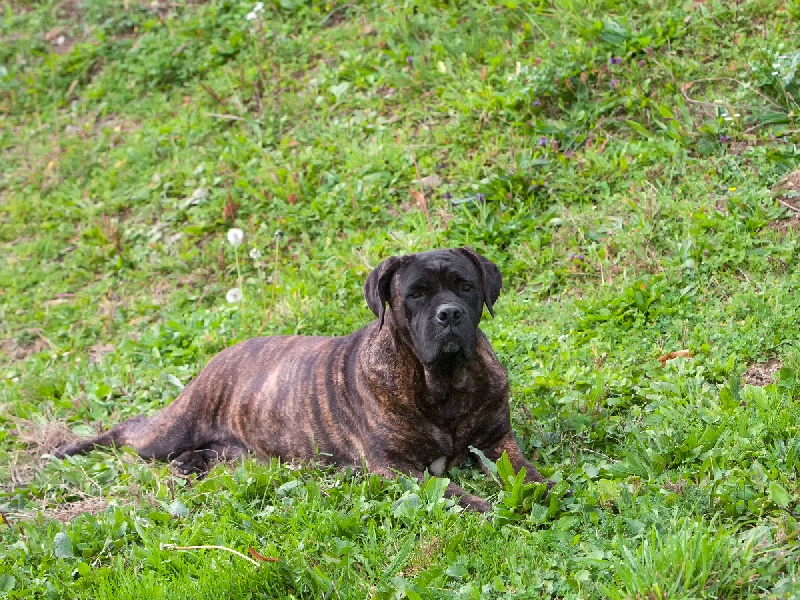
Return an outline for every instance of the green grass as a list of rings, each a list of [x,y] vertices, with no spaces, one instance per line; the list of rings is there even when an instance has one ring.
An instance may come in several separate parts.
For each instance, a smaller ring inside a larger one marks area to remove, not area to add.
[[[267,2],[259,18],[248,22],[249,2],[10,1],[0,9],[0,527],[0,598],[504,598],[786,598],[799,595],[800,341],[800,9],[795,1],[661,2],[634,0],[503,2]],[[549,501],[498,464],[499,484],[467,464],[447,476],[496,504],[494,519],[461,512],[442,496],[442,480],[392,482],[348,471],[252,462],[217,467],[206,480],[187,480],[122,450],[59,461],[46,456],[59,442],[162,407],[222,348],[254,334],[347,334],[372,318],[360,291],[367,272],[388,254],[470,244],[502,267],[505,292],[483,326],[511,377],[513,430],[543,473],[574,493]],[[746,370],[772,360],[779,366],[768,386],[749,385]],[[219,546],[280,559],[257,566],[223,549],[180,550],[166,546]],[[246,232],[238,250],[225,239],[233,225]],[[662,364],[657,357],[681,349],[692,354]],[[227,303],[226,292],[240,286],[244,302]]]

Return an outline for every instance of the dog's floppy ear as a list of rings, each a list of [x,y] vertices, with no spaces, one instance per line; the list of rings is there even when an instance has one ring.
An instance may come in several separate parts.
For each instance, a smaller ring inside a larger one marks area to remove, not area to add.
[[[378,318],[379,322],[379,330],[384,323],[385,309],[385,304],[390,301],[390,286],[392,277],[398,268],[407,264],[414,258],[411,255],[390,257],[379,264],[368,276],[365,282],[364,289],[364,296],[369,307]]]
[[[476,266],[480,274],[482,285],[482,290],[484,302],[491,316],[494,317],[493,306],[499,296],[502,286],[502,275],[499,269],[493,262],[477,253],[474,249],[466,246],[458,250],[466,255]]]

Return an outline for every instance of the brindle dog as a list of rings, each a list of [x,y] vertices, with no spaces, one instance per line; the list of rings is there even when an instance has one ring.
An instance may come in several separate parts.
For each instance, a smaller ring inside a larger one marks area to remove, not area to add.
[[[136,416],[93,438],[61,447],[58,456],[83,453],[100,446],[131,446],[144,458],[170,460],[185,473],[205,473],[213,459],[238,457],[251,452],[262,458],[307,459],[342,465],[364,465],[370,471],[391,479],[399,471],[422,479],[425,469],[438,476],[465,459],[472,445],[494,461],[505,451],[515,469],[526,468],[526,481],[546,481],[522,453],[511,431],[508,376],[479,327],[484,303],[491,315],[501,289],[502,276],[495,264],[466,247],[439,250],[388,258],[369,274],[364,287],[365,300],[378,319],[346,337],[277,336],[249,339],[220,352],[169,406],[149,417]],[[490,511],[490,503],[450,483],[445,491],[467,509]]]

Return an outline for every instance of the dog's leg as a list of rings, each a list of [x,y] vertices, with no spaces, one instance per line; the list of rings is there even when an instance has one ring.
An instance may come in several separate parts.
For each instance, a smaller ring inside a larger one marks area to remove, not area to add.
[[[133,417],[92,438],[63,446],[54,453],[56,457],[87,453],[98,447],[112,447],[131,446],[143,458],[169,461],[189,451],[209,448],[219,439],[219,435],[209,429],[209,424],[202,419],[198,413],[201,398],[193,398],[190,383],[174,402],[150,417],[138,416]],[[226,432],[218,432],[224,436]]]
[[[194,473],[200,476],[207,474],[214,462],[221,461],[235,461],[249,454],[249,450],[245,447],[234,442],[225,444],[219,443],[210,444],[209,447],[197,450],[190,450],[181,454],[172,460],[172,463],[176,469],[185,475]]]
[[[145,417],[140,415],[131,418],[94,437],[62,446],[53,452],[56,457],[61,458],[72,455],[84,454],[90,452],[96,448],[120,447],[126,445],[132,445],[129,440],[132,432],[146,425],[149,420]]]
[[[532,463],[527,460],[523,454],[512,432],[508,431],[500,439],[484,448],[479,448],[491,461],[496,462],[502,455],[505,451],[516,473],[523,467],[526,469],[525,483],[529,483],[533,482],[540,483],[547,482],[549,491],[555,484],[542,476]],[[488,474],[487,468],[481,463],[481,468]]]

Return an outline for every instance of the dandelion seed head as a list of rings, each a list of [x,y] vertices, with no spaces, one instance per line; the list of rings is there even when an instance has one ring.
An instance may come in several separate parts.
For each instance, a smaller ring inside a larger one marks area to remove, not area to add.
[[[261,251],[257,248],[253,247],[249,252],[249,255],[252,260],[259,260],[262,256],[262,255]]]
[[[244,234],[242,230],[238,228],[230,228],[227,234],[227,238],[229,242],[232,246],[237,247],[241,244],[243,240]]]
[[[234,287],[227,291],[226,298],[227,302],[232,303],[237,303],[242,301],[243,297],[243,293],[238,287]]]

